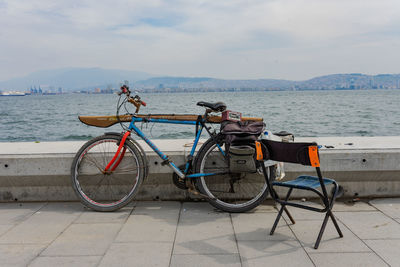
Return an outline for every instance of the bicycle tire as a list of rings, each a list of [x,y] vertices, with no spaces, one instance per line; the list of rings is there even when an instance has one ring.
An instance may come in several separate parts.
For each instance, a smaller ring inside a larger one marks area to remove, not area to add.
[[[232,174],[228,173],[228,166],[224,156],[216,145],[217,141],[219,145],[224,151],[224,139],[220,136],[214,139],[210,138],[203,145],[200,149],[194,161],[195,173],[224,172],[229,174],[210,176],[202,176],[196,179],[196,187],[201,193],[208,196],[207,201],[213,206],[223,211],[235,213],[245,212],[253,209],[262,203],[267,197],[269,193],[267,183],[263,174],[258,172],[253,174],[248,173]],[[274,167],[267,167],[268,174],[272,181],[275,177]]]
[[[76,154],[71,167],[71,179],[72,185],[76,194],[82,203],[87,207],[97,211],[115,211],[125,206],[135,197],[144,178],[145,172],[144,162],[140,152],[136,146],[128,140],[124,144],[126,151],[117,168],[113,171],[109,173],[102,172],[115,154],[118,148],[121,137],[120,135],[104,135],[95,138],[85,143]]]

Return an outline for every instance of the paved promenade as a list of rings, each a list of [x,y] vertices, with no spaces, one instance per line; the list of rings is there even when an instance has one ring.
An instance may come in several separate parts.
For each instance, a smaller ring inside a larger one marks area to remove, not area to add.
[[[338,202],[335,207],[335,213],[345,237],[339,239],[330,220],[318,250],[314,250],[313,246],[324,215],[288,207],[297,221],[295,225],[288,224],[288,220],[282,220],[273,237],[268,234],[277,212],[271,205],[262,205],[253,212],[244,214],[229,214],[216,211],[209,204],[201,202],[136,202],[118,212],[108,213],[99,213],[84,209],[80,203],[0,203],[0,266],[205,266],[394,266],[400,266],[400,199],[378,199],[368,202],[344,203]]]

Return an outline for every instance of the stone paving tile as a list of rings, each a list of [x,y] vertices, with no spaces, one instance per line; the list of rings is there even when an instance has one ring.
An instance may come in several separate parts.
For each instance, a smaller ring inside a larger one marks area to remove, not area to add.
[[[200,222],[208,222],[214,218],[229,218],[229,213],[223,212],[216,209],[207,203],[194,203],[188,202],[190,203],[182,203],[182,209],[180,215],[180,223],[184,223],[186,225],[196,225]]]
[[[46,256],[60,256],[91,255],[96,256],[104,254],[114,239],[121,227],[121,224],[73,224],[65,230],[54,242],[50,244],[42,254]]]
[[[378,212],[337,212],[336,214],[340,221],[344,223],[354,233],[361,239],[393,239],[400,238],[400,224],[388,217],[382,213],[377,211]]]
[[[40,251],[44,249],[45,245],[37,244],[0,244],[0,266],[25,266],[37,256],[40,252]]]
[[[375,199],[370,201],[371,206],[372,205],[387,215],[395,219],[400,219],[400,198],[385,198],[383,199]]]
[[[231,215],[236,236],[237,240],[250,241],[259,240],[257,241],[270,240],[295,240],[293,233],[287,225],[284,219],[281,219],[275,231],[274,235],[270,236],[270,231],[277,215],[277,212],[273,213],[236,214]]]
[[[368,266],[372,267],[383,266],[389,266],[374,253],[314,253],[309,255],[317,267],[328,267],[349,266],[368,267]]]
[[[175,241],[174,254],[233,254],[238,253],[233,229],[229,213],[215,212],[206,203],[199,205],[193,205],[192,203],[184,204],[181,213]]]
[[[85,210],[87,211],[83,212],[75,222],[76,223],[124,223],[127,219],[131,212],[133,208],[134,207],[125,207],[121,209],[113,212],[98,212],[90,210]]]
[[[52,257],[40,256],[35,259],[30,265],[29,263],[29,267],[55,267],[53,266],[62,267],[67,267],[71,266],[82,267],[92,267],[97,266],[102,257],[100,256],[80,256],[58,257]]]
[[[378,210],[374,207],[365,202],[361,201],[353,202],[346,201],[348,202],[336,201],[333,208],[333,212],[338,212],[351,211],[355,212],[366,211],[375,211]]]
[[[50,203],[44,207],[0,237],[0,243],[49,243],[55,239],[59,234],[79,216],[83,209],[79,203]]]
[[[232,230],[230,223],[217,220],[216,221],[207,223],[202,223],[197,226],[181,226],[178,228],[174,250],[174,254],[228,254],[237,253],[237,248],[233,231],[225,230],[229,226]]]
[[[303,266],[301,267],[310,266],[314,266],[310,259],[304,250],[301,246],[299,242],[295,241],[238,241],[239,249],[242,262],[243,266]]]
[[[256,213],[267,212],[276,213],[276,209],[274,203],[271,201],[267,201],[267,202],[260,205],[252,210],[246,213]]]
[[[230,214],[218,211],[207,203],[191,202],[182,205],[178,202],[137,202],[117,212],[109,213],[99,213],[85,210],[80,203],[21,203],[0,204],[0,232],[0,265],[13,266],[61,266],[96,266],[101,259],[101,266],[119,265],[124,266],[168,266],[171,259],[171,266],[217,266],[221,265],[236,266],[260,266],[272,265],[319,266],[386,266],[386,262],[392,266],[400,266],[400,258],[398,251],[400,244],[400,199],[378,199],[371,202],[371,206],[364,202],[357,202],[353,205],[337,202],[335,206],[335,213],[345,237],[339,239],[331,221],[329,221],[318,251],[313,248],[324,214],[288,207],[297,222],[289,228],[283,219],[272,237],[269,233],[277,212],[272,205],[263,205],[250,212],[241,214]],[[304,248],[296,241],[296,237],[302,242]]]
[[[5,233],[13,227],[15,226],[13,225],[0,225],[0,236]]]
[[[318,249],[316,251],[314,248],[315,243],[319,233],[319,231],[323,221],[300,221],[296,224],[289,226],[295,234],[297,239],[302,243],[306,251],[310,253],[319,252],[372,252],[361,240],[345,227],[342,223],[338,222],[340,228],[343,234],[343,238],[340,237],[335,228],[331,220],[329,219],[323,235]]]
[[[333,212],[336,217],[336,212],[351,212],[372,211],[377,211],[377,209],[367,203],[363,202],[346,203],[344,202],[336,201],[333,208]],[[287,208],[292,215],[296,221],[299,220],[323,220],[325,213],[321,213],[293,207],[287,206]],[[324,207],[316,202],[306,201],[305,202],[301,201],[293,201],[293,202],[310,206],[318,208],[322,208]],[[284,213],[284,217],[289,222],[288,216]],[[277,208],[280,208],[279,204]]]
[[[226,213],[217,209],[212,206],[207,202],[184,202],[186,203],[182,203],[182,211],[183,213],[190,212],[191,216],[202,216],[212,214],[210,215],[217,214],[226,214]],[[185,217],[186,219],[190,217]]]
[[[173,242],[175,236],[181,204],[178,202],[139,202],[119,233],[116,239],[116,242],[130,242],[153,241],[164,241]]]
[[[336,215],[342,223],[343,222],[354,233],[361,239],[393,239],[400,238],[400,224],[378,211],[376,212],[337,212]]]
[[[0,203],[0,224],[15,224],[20,222],[24,220],[33,214],[45,205],[47,204],[45,203]]]
[[[163,266],[168,267],[170,260],[173,243],[171,242],[142,242],[138,243],[113,243],[102,260],[99,266],[144,266],[148,267],[153,266]]]
[[[241,266],[240,258],[239,254],[233,254],[215,255],[217,254],[210,255],[173,255],[171,261],[171,267],[185,267],[189,266],[204,267],[216,267],[220,266],[239,267]]]
[[[365,240],[365,241],[370,248],[388,263],[389,265],[394,266],[400,266],[400,255],[399,251],[400,245],[400,239],[394,240],[386,240],[383,239],[379,240]]]

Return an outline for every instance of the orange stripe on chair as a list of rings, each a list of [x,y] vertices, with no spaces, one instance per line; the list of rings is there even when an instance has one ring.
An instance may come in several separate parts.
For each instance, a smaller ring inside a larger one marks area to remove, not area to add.
[[[309,156],[310,162],[312,167],[319,167],[320,165],[320,163],[318,153],[318,147],[316,146],[309,146]]]
[[[261,143],[257,141],[255,141],[256,151],[256,159],[259,161],[263,160],[263,155],[261,145]]]

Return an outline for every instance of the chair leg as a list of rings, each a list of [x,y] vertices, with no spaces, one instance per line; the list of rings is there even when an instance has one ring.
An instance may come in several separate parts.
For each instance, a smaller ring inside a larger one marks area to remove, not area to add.
[[[325,216],[324,220],[319,233],[318,237],[314,246],[314,249],[318,249],[321,239],[327,224],[327,222],[329,218],[329,212],[327,212]]]
[[[285,212],[289,218],[292,224],[295,224],[295,221],[293,217],[290,213],[286,207],[287,206],[283,206],[283,208]],[[279,199],[279,197],[276,191],[272,187],[271,193],[272,197],[276,199]],[[291,188],[288,193],[285,199],[285,201],[287,201],[291,193],[292,189],[293,188]]]
[[[343,237],[343,235],[341,231],[341,229],[340,229],[335,217],[334,216],[331,210],[328,211],[330,218],[331,218],[334,225],[338,233],[341,238]]]
[[[332,208],[334,203],[335,202],[338,191],[338,187],[339,188],[337,184],[334,184],[335,188],[334,189],[334,193],[332,195],[329,207],[330,207],[328,211],[329,215],[330,216],[335,227],[340,237],[343,237],[343,235],[340,229],[335,217],[334,216],[332,212]]]
[[[270,235],[273,235],[274,232],[282,215],[283,211],[285,211],[288,215],[293,224],[295,223],[293,218],[287,209],[286,210],[285,204],[281,204],[281,208],[278,213],[277,217],[272,228],[270,232]],[[286,196],[284,201],[286,202],[289,198],[293,189],[294,188],[290,188]],[[273,190],[276,197],[278,198],[278,196],[275,190]]]
[[[295,224],[295,220],[294,219],[285,206],[284,207],[283,206],[284,210],[289,218],[292,224]]]
[[[272,228],[270,232],[270,235],[273,235],[274,232],[281,217],[283,211],[285,207],[286,206],[282,205],[279,211],[275,221]]]

